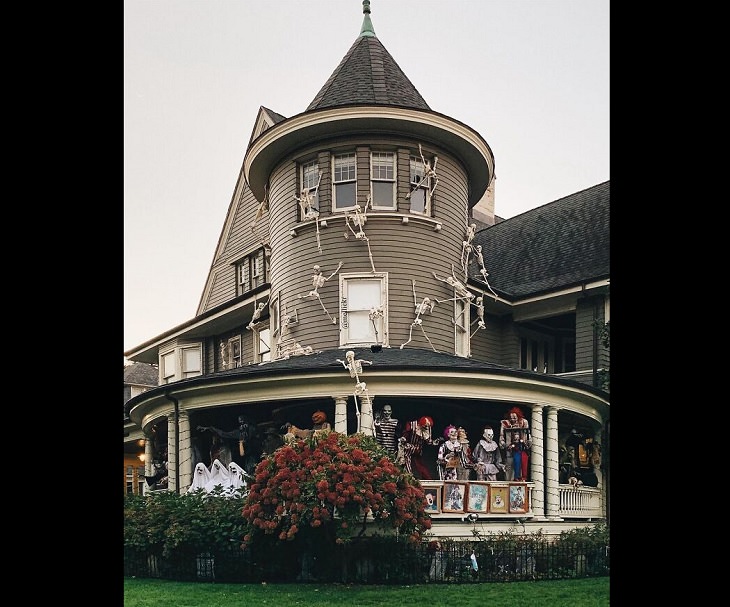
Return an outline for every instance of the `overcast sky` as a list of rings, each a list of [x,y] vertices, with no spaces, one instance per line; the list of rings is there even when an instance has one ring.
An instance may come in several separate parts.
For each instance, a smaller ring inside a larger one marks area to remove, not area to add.
[[[289,118],[304,111],[359,35],[363,17],[361,0],[124,0],[124,351],[194,318],[257,115],[262,105]],[[484,136],[495,157],[495,213],[505,219],[610,179],[609,154],[609,0],[371,0],[371,19],[378,38],[433,110],[465,123]],[[492,260],[492,272],[498,271],[498,260]]]

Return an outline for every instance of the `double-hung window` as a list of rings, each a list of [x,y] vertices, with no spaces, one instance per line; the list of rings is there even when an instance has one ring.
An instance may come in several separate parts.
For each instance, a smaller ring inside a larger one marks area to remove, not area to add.
[[[237,289],[238,296],[258,287],[267,282],[267,266],[264,248],[261,248],[236,263]]]
[[[396,157],[394,153],[388,152],[371,152],[371,191],[372,209],[379,209],[396,210]]]
[[[255,362],[265,362],[271,360],[271,332],[268,323],[263,325],[263,323],[253,328],[252,330],[254,343],[253,345],[254,357]]]
[[[341,320],[340,341],[340,346],[364,346],[376,344],[388,346],[387,283],[387,273],[365,274],[353,274],[340,275],[340,316]]]
[[[353,153],[348,153],[333,156],[333,210],[338,211],[354,208],[356,201],[356,155]]]
[[[202,374],[202,345],[196,342],[195,344],[179,345],[168,351],[160,354],[160,383],[166,384],[190,377],[198,376]]]
[[[431,177],[426,174],[426,168],[423,161],[420,157],[410,156],[410,193],[409,197],[410,203],[410,212],[422,214],[430,216],[431,189]]]

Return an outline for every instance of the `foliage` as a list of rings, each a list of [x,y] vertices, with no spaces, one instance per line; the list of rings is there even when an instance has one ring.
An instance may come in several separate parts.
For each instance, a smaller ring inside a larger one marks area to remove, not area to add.
[[[241,490],[223,494],[222,488],[217,488],[209,493],[199,490],[191,494],[178,494],[166,491],[151,493],[145,496],[126,494],[124,506],[124,545],[138,550],[167,556],[183,548],[202,551],[228,549],[232,540],[238,541],[241,536],[244,522],[241,516],[244,498]]]
[[[376,521],[371,525],[380,530],[396,530],[414,542],[420,541],[423,533],[431,527],[430,517],[425,511],[425,495],[419,481],[394,463],[374,438],[363,434],[347,435],[335,432],[328,432],[282,446],[258,464],[243,510],[246,527],[243,546],[266,542],[284,542],[293,540],[301,533],[321,543],[343,543],[365,532],[367,518]]]

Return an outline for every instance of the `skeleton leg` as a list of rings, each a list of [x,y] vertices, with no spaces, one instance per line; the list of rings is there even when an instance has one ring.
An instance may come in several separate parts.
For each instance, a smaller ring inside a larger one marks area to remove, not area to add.
[[[337,318],[332,316],[327,310],[319,296],[317,296],[317,298],[322,308],[327,315],[329,317],[333,324],[337,324]]]
[[[415,322],[411,324],[410,329],[409,336],[409,340],[401,345],[399,349],[403,349],[405,345],[406,345],[412,341],[412,332],[413,328],[417,323],[415,323]]]
[[[427,335],[421,324],[420,326],[422,331],[429,344],[431,345],[432,349],[436,352],[438,352]]]

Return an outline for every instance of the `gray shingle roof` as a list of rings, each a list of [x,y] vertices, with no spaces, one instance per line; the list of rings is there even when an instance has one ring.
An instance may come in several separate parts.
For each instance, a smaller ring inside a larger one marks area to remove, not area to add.
[[[380,41],[374,35],[361,35],[353,44],[338,66],[309,105],[306,111],[332,107],[356,104],[398,106],[426,110],[430,110],[429,106]]]
[[[503,221],[477,233],[473,245],[481,245],[490,285],[498,292],[510,297],[523,297],[599,278],[607,278],[610,274],[610,180]]]

